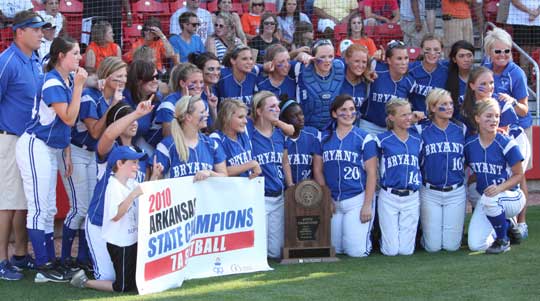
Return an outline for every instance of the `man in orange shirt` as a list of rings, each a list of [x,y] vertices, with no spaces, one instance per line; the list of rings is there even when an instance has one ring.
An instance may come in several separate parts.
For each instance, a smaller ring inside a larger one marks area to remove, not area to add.
[[[443,42],[446,56],[448,56],[450,48],[455,41],[464,40],[474,44],[473,35],[473,28],[470,8],[472,0],[442,0],[442,13],[444,37]]]

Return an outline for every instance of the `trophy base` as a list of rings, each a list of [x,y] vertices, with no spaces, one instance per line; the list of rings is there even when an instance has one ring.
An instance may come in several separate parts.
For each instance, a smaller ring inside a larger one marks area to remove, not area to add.
[[[283,248],[283,258],[280,262],[280,264],[295,264],[306,263],[329,262],[335,262],[340,260],[335,256],[335,251],[333,247],[304,247],[302,248]]]

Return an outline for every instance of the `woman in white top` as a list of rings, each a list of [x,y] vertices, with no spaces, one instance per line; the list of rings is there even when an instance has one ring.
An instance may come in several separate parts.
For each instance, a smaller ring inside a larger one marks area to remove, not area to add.
[[[293,37],[295,30],[296,24],[300,21],[311,23],[309,17],[305,14],[301,12],[296,0],[286,0],[277,18],[278,20],[279,28],[278,28],[281,34],[281,41],[289,47],[293,42]]]
[[[56,29],[55,34],[55,38],[59,35],[63,28],[65,28],[67,23],[66,19],[59,11],[59,1],[61,0],[44,0],[42,1],[45,6],[45,10],[36,12],[39,14],[43,17],[45,18],[45,15],[49,15],[55,18]]]
[[[234,30],[234,23],[231,14],[223,12],[217,15],[214,23],[215,29],[214,34],[207,39],[205,46],[208,52],[215,54],[221,63],[228,48],[233,48],[238,45],[242,45],[242,41],[237,36]]]

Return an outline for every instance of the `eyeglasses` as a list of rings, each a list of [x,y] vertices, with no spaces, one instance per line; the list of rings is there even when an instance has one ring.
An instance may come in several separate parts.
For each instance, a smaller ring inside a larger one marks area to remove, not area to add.
[[[269,26],[274,26],[277,24],[274,22],[270,21],[267,21],[263,22],[264,25]]]
[[[202,24],[198,23],[188,23],[192,26],[194,27],[198,27]]]
[[[225,24],[215,24],[215,27],[218,28],[224,28],[225,26]]]
[[[511,51],[511,49],[494,49],[493,52],[498,55],[499,54],[503,53],[505,54],[509,54]]]
[[[387,50],[388,50],[398,47],[403,47],[406,45],[401,41],[397,40],[394,40],[390,41],[387,45]]]
[[[252,3],[252,6],[264,6],[264,3],[262,2],[258,3]]]

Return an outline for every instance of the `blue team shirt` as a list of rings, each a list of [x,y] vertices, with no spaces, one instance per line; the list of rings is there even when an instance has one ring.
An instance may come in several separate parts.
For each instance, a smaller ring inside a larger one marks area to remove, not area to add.
[[[175,109],[176,104],[181,97],[182,97],[182,93],[179,91],[168,94],[161,102],[156,111],[155,119],[154,120],[155,124],[161,125],[164,122],[170,122],[174,119]],[[203,101],[207,110],[209,109],[207,98],[208,98],[204,90],[200,97]],[[210,127],[213,125],[213,120],[211,115],[209,114],[207,122],[207,126]]]
[[[137,120],[138,124],[137,132],[134,142],[138,138],[142,137],[148,143],[154,147],[161,141],[162,137],[162,130],[161,125],[155,122],[155,117],[157,110],[161,104],[161,95],[158,91],[155,95],[153,100],[154,108],[152,112],[143,116]],[[124,101],[128,104],[136,111],[137,104],[134,102],[130,92],[128,89],[124,89],[123,93],[124,97]]]
[[[297,88],[296,81],[292,78],[287,75],[281,83],[281,84],[275,87],[268,76],[259,76],[256,88],[256,91],[269,91],[273,93],[278,97],[286,94],[288,99],[296,99],[296,92]]]
[[[156,152],[157,161],[161,163],[164,167],[163,174],[169,173],[169,178],[176,178],[196,175],[195,174],[199,171],[204,170],[214,170],[214,165],[225,161],[225,155],[219,145],[216,141],[200,133],[199,134],[199,140],[197,145],[194,149],[189,147],[189,157],[187,162],[180,159],[173,138],[170,136],[165,138],[157,145]]]
[[[414,79],[416,84],[413,89],[413,93],[410,101],[412,105],[412,109],[415,111],[419,111],[426,112],[426,104],[425,99],[429,92],[434,88],[445,88],[446,83],[448,76],[448,69],[447,64],[438,61],[436,68],[431,72],[426,71],[423,66],[422,61],[417,61],[410,64],[409,71],[409,75]]]
[[[222,68],[221,77],[217,85],[216,95],[220,102],[227,98],[231,98],[238,99],[245,103],[250,109],[251,107],[252,99],[255,92],[255,88],[257,83],[257,74],[253,72],[247,73],[245,78],[242,82],[238,82],[234,77],[232,72],[233,71],[226,67]]]
[[[435,124],[430,121],[417,126],[415,126],[422,138],[423,145],[421,155],[421,168],[423,181],[440,188],[463,183],[465,178],[464,169],[464,149],[466,128],[451,121],[445,129],[441,129]]]
[[[362,81],[355,85],[351,84],[347,78],[345,78],[341,87],[340,95],[341,94],[347,94],[353,97],[357,113],[358,112],[360,112],[361,107],[364,102],[366,99],[367,90],[368,84],[364,81]]]
[[[70,143],[71,137],[71,127],[65,124],[56,113],[51,105],[54,103],[66,103],[68,106],[72,101],[73,77],[69,75],[69,83],[68,85],[55,68],[45,75],[40,102],[38,102],[32,111],[38,113],[33,116],[31,123],[26,132],[34,135],[50,147],[60,149],[67,147]]]
[[[413,130],[409,130],[409,136],[406,141],[403,141],[391,131],[387,131],[378,135],[375,139],[377,143],[379,155],[380,183],[382,187],[389,188],[404,189],[417,191],[422,183],[422,176],[420,172],[419,158],[422,147],[422,138]]]
[[[510,137],[497,133],[495,138],[489,146],[485,147],[481,145],[479,135],[474,135],[467,138],[464,148],[466,163],[476,175],[477,184],[476,189],[479,194],[483,194],[484,190],[489,186],[494,184],[498,185],[504,182],[512,176],[511,169],[516,163],[523,161],[523,157],[516,142]],[[510,189],[513,190],[517,188],[517,186]]]
[[[388,70],[383,70],[381,71],[377,71],[378,77],[374,82],[370,84],[370,89],[367,101],[365,101],[362,107],[362,118],[375,124],[381,127],[386,127],[386,121],[385,123],[386,116],[385,105],[391,98],[396,97],[410,99],[413,93],[415,82],[411,76],[407,75],[403,76],[399,81],[393,81]]]
[[[32,118],[32,109],[39,99],[41,92],[41,85],[43,78],[42,66],[36,54],[33,52],[31,57],[26,56],[17,46],[14,42],[12,45],[0,54],[0,129],[15,134],[19,136],[23,134],[28,124]]]
[[[96,154],[97,164],[97,181],[88,209],[88,215],[87,217],[92,224],[98,226],[102,226],[103,220],[104,202],[106,189],[110,176],[113,174],[112,169],[113,165],[108,164],[107,159],[113,149],[119,146],[116,142],[109,153],[105,155],[102,161]],[[139,160],[139,169],[137,172],[136,181],[140,183],[144,182],[147,168],[150,166],[150,157],[145,160]]]
[[[226,159],[226,166],[237,166],[242,165],[249,162],[253,160],[252,153],[252,147],[250,139],[246,133],[238,133],[235,141],[226,135],[222,132],[218,130],[210,135],[210,137],[216,140],[219,144],[221,149],[223,149]],[[251,171],[247,171],[237,176],[244,177],[248,177]]]
[[[495,88],[493,97],[498,100],[498,93],[505,93],[513,97],[518,100],[529,96],[527,88],[527,78],[523,70],[518,65],[510,61],[501,74],[493,74],[494,78],[494,86]],[[524,128],[532,127],[532,116],[529,110],[526,116],[523,117],[519,116],[519,125]],[[493,66],[492,63],[487,63],[485,66],[492,70]]]
[[[372,158],[377,155],[376,146],[371,135],[359,128],[353,127],[351,131],[342,139],[339,138],[335,130],[330,133],[323,136],[319,155],[322,155],[323,165],[323,170],[326,182],[331,191],[332,196],[335,201],[341,201],[355,196],[361,193],[365,190],[366,182],[366,175],[364,162]]]
[[[88,118],[98,120],[105,115],[109,107],[109,102],[104,97],[100,90],[93,88],[87,88],[83,90],[80,107],[79,115],[76,124],[72,129],[71,134],[71,143],[90,151],[95,151],[97,146],[97,139],[92,138],[86,126],[83,121]]]
[[[312,178],[312,163],[314,154],[319,154],[321,135],[317,129],[312,127],[304,127],[297,138],[286,137],[285,144],[285,149],[287,149],[289,162],[292,174],[292,179],[295,184],[300,182],[303,180]]]
[[[203,53],[207,51],[199,35],[192,35],[189,43],[184,40],[181,36],[177,35],[173,35],[168,39],[173,48],[175,52],[180,55],[180,62],[184,63],[188,61],[188,57],[190,53],[198,52]]]
[[[275,128],[271,137],[267,137],[261,134],[254,126],[252,122],[248,122],[247,128],[249,137],[251,138],[252,148],[252,156],[260,165],[265,181],[265,192],[272,193],[283,191],[284,187],[284,179],[282,165],[282,160],[285,141],[285,137],[281,130]]]

